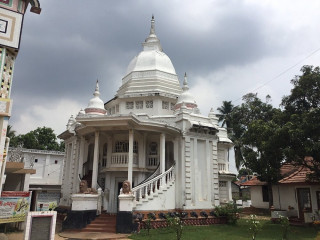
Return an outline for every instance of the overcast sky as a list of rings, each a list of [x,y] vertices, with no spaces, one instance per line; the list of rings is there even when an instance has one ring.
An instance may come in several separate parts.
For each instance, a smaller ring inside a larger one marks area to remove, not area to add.
[[[13,100],[13,112],[9,123],[19,135],[43,126],[54,128],[56,134],[63,132],[71,114],[76,115],[81,108],[85,108],[92,97],[96,80],[99,78],[101,97],[105,102],[113,98],[120,85],[130,60],[142,50],[141,44],[149,33],[151,17],[154,13],[156,24],[156,33],[161,42],[164,51],[171,59],[181,82],[185,71],[188,75],[188,81],[202,114],[207,115],[211,107],[215,109],[220,106],[223,100],[233,101],[234,106],[241,103],[241,96],[249,92],[257,92],[261,98],[271,94],[273,105],[278,106],[283,96],[289,94],[291,87],[290,80],[300,72],[300,67],[307,64],[316,66],[320,65],[320,13],[320,0],[287,0],[277,1],[249,0],[187,1],[169,0],[153,1],[147,0],[123,1],[71,0],[65,1],[41,0],[42,11],[40,15],[29,12],[25,13],[20,49],[15,66],[11,96]]]

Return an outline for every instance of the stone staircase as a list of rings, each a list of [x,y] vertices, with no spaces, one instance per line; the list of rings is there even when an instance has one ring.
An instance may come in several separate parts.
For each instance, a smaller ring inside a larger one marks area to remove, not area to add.
[[[164,173],[159,175],[140,185],[132,189],[132,193],[134,196],[134,205],[133,210],[150,210],[161,207],[160,206],[164,209],[174,209],[175,180],[174,171],[174,166],[173,166]]]
[[[116,233],[116,214],[110,214],[102,213],[102,214],[96,217],[95,220],[94,220],[84,228],[82,229],[75,230],[75,231],[80,232],[99,232]]]

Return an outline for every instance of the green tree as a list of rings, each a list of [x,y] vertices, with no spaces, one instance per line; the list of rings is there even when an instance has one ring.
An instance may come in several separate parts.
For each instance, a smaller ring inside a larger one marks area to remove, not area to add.
[[[269,206],[273,205],[272,192],[271,185],[279,180],[280,176],[280,172],[279,171],[283,157],[281,145],[280,133],[282,132],[281,124],[279,126],[279,114],[281,114],[281,110],[274,108],[270,103],[269,105],[270,96],[267,96],[264,103],[256,94],[250,93],[243,97],[243,103],[239,106],[235,107],[232,112],[231,117],[232,132],[231,137],[235,145],[235,151],[236,165],[238,168],[243,165],[248,168],[257,173],[259,180],[267,182],[269,187]]]
[[[219,122],[222,122],[222,126],[223,128],[225,124],[228,131],[228,133],[230,133],[231,127],[231,114],[234,106],[233,105],[231,101],[223,101],[222,104],[222,106],[216,109],[218,110],[220,114],[219,118]]]
[[[243,141],[243,137],[247,130],[250,123],[256,120],[268,121],[272,119],[273,114],[275,110],[272,105],[268,103],[270,96],[266,96],[266,102],[262,102],[257,96],[257,94],[251,93],[245,94],[242,99],[243,103],[239,106],[234,107],[230,115],[230,125],[232,126],[232,130],[230,136],[230,137],[234,144],[235,158],[236,166],[238,170],[245,162],[243,154],[243,148],[244,144]]]
[[[62,143],[58,143],[56,135],[54,133],[53,129],[46,127],[38,127],[38,128],[25,134],[19,135],[15,137],[13,142],[11,142],[10,146],[16,147],[21,144],[24,148],[32,149],[47,150],[64,151],[64,144]]]
[[[239,180],[242,176],[246,176],[254,174],[253,173],[251,169],[245,168],[241,168],[238,172],[238,176],[237,176]]]
[[[297,76],[290,82],[294,85],[290,95],[284,97],[281,104],[284,109],[282,119],[284,125],[283,127],[285,130],[283,136],[287,141],[286,142],[284,151],[287,161],[293,161],[305,165],[311,169],[314,173],[310,175],[311,178],[318,179],[320,178],[320,101],[320,71],[319,67],[307,66],[303,66],[301,69],[302,75]],[[304,161],[305,156],[310,156],[314,159],[313,164]]]

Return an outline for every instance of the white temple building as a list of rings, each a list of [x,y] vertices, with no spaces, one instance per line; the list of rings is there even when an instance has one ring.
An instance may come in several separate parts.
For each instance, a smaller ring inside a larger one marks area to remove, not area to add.
[[[133,210],[140,211],[146,210],[201,209],[211,209],[218,205],[232,200],[231,181],[235,175],[229,172],[229,150],[233,145],[227,134],[226,129],[218,126],[218,119],[212,109],[208,116],[201,115],[195,99],[189,91],[186,74],[181,87],[174,67],[170,59],[163,51],[159,40],[155,33],[155,21],[152,17],[150,34],[142,44],[143,50],[130,62],[125,75],[115,97],[105,103],[101,100],[99,86],[97,81],[94,95],[85,110],[81,110],[75,118],[71,117],[68,122],[66,131],[58,136],[65,141],[66,152],[63,179],[61,205],[68,206],[72,204],[71,195],[79,192],[79,185],[80,179],[86,179],[91,187],[96,189],[101,188],[103,192],[103,209],[110,213],[117,213],[119,204],[118,197],[123,181],[128,180],[132,185],[132,192],[134,196]]]

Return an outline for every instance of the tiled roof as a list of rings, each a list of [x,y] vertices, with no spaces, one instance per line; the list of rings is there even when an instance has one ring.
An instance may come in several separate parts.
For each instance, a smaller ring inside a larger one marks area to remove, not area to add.
[[[303,183],[305,183],[309,182],[307,178],[309,174],[313,172],[308,168],[304,166],[300,165],[296,165],[292,163],[286,163],[282,165],[280,169],[280,173],[283,178],[277,182],[280,184]],[[246,182],[241,184],[243,186],[257,186],[264,185],[268,184],[266,182],[262,182],[255,177],[250,180]],[[306,157],[304,161],[308,164],[312,164],[312,160],[314,160],[310,157]]]
[[[312,171],[306,167],[304,166],[299,166],[298,169],[297,169],[287,176],[280,180],[279,181],[280,184],[299,183],[303,183],[308,182],[307,177]]]
[[[267,185],[267,183],[266,182],[262,182],[259,180],[258,179],[255,175],[253,178],[248,181],[245,182],[240,185],[243,186],[256,186]]]

